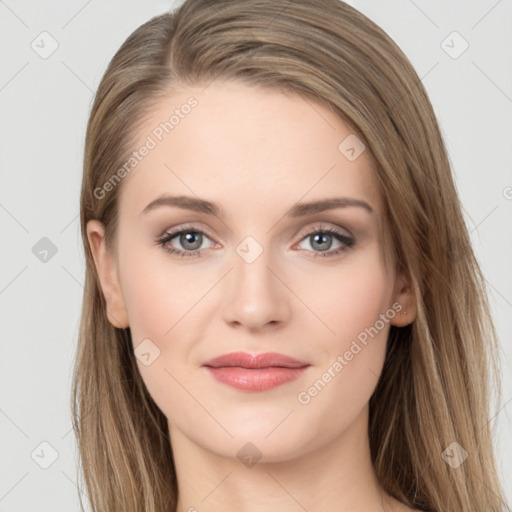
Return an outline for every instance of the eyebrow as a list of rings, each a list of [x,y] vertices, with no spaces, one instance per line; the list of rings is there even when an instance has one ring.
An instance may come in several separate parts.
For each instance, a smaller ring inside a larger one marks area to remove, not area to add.
[[[345,197],[336,197],[307,202],[299,202],[293,205],[285,214],[285,216],[296,217],[300,217],[338,208],[351,207],[360,207],[366,210],[370,213],[374,212],[373,208],[365,201],[360,199]],[[164,195],[153,200],[142,210],[141,215],[162,206],[175,207],[216,216],[223,217],[223,213],[222,209],[218,204],[202,199],[189,196],[174,196]]]

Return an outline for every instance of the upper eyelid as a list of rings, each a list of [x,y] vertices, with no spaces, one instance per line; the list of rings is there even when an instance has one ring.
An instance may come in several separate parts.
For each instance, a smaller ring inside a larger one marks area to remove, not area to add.
[[[168,228],[162,233],[161,237],[165,237],[167,235],[173,235],[173,238],[177,236],[183,232],[192,231],[198,232],[206,235],[210,238],[215,238],[210,235],[208,229],[201,227],[199,228],[195,226],[190,225],[186,225],[173,228]]]

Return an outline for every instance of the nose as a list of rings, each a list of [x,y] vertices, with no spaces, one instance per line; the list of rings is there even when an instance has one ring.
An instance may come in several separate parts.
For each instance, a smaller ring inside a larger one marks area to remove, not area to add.
[[[289,302],[291,293],[284,283],[285,280],[276,266],[271,255],[271,251],[264,250],[254,261],[243,257],[243,253],[233,255],[234,268],[228,275],[224,281],[226,299],[223,308],[223,315],[226,322],[238,328],[244,327],[252,332],[271,327],[277,328],[288,322],[290,315],[290,306]]]

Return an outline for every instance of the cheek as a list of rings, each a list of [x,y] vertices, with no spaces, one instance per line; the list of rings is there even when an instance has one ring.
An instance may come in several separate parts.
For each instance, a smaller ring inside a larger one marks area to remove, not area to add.
[[[173,337],[174,331],[179,330],[181,321],[186,320],[193,305],[206,293],[208,281],[201,287],[201,280],[194,281],[193,276],[182,271],[179,266],[174,266],[166,261],[165,255],[155,259],[152,254],[147,254],[142,251],[138,254],[134,251],[124,259],[123,294],[128,315],[134,344],[145,338],[155,339],[155,343],[160,345]]]
[[[158,406],[170,417],[169,404],[180,404],[188,398],[181,385],[186,381],[190,349],[201,336],[201,306],[207,302],[205,295],[211,287],[212,279],[197,272],[186,272],[178,266],[169,264],[164,257],[151,261],[151,255],[139,250],[125,251],[121,264],[123,295],[128,316],[133,347],[137,358],[137,365],[148,391]],[[145,361],[141,354],[149,354]]]
[[[342,407],[343,413],[330,426],[333,433],[355,417],[368,401],[374,390],[381,372],[385,357],[387,339],[390,325],[389,321],[394,315],[394,310],[390,309],[390,303],[392,296],[392,277],[385,268],[376,249],[375,253],[368,251],[365,257],[355,261],[353,265],[340,266],[339,270],[330,273],[331,277],[321,293],[316,292],[314,297],[310,295],[311,303],[315,303],[320,316],[324,322],[335,334],[330,333],[325,329],[319,340],[317,353],[321,353],[318,360],[318,367],[309,384],[310,388],[304,390],[301,403],[311,403],[305,408],[310,411],[316,410],[320,418],[334,407]]]
[[[389,309],[393,288],[392,278],[381,260],[376,245],[375,250],[368,250],[359,257],[356,257],[335,269],[331,268],[325,275],[322,286],[308,287],[304,286],[303,291],[305,297],[309,297],[310,304],[315,304],[315,311],[324,322],[335,334],[332,338],[334,343],[342,347],[346,344],[346,340],[354,338],[371,326]]]
[[[190,307],[180,292],[179,276],[171,280],[154,267],[149,269],[142,258],[126,259],[126,268],[130,268],[129,277],[123,282],[123,292],[129,320],[132,342],[138,368],[147,390],[155,402],[166,416],[170,416],[169,404],[178,403],[184,399],[183,392],[178,383],[184,381],[180,372],[185,361],[187,339],[180,330],[185,326],[187,318],[186,313]]]

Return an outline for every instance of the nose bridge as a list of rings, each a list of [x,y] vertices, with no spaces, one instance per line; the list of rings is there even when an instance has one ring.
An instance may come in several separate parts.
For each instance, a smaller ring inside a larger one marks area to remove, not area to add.
[[[264,247],[254,236],[247,236],[236,248],[233,257],[233,270],[228,281],[227,301],[224,312],[226,321],[240,323],[252,328],[261,327],[270,322],[281,322],[286,319],[288,314],[287,297],[285,288],[278,278],[273,274],[275,263],[272,250],[268,247]]]
[[[234,279],[236,285],[241,285],[242,289],[247,289],[253,293],[269,292],[268,287],[276,283],[271,283],[269,277],[271,273],[269,269],[272,265],[271,251],[269,247],[264,248],[253,236],[247,238],[237,246],[236,251]]]

